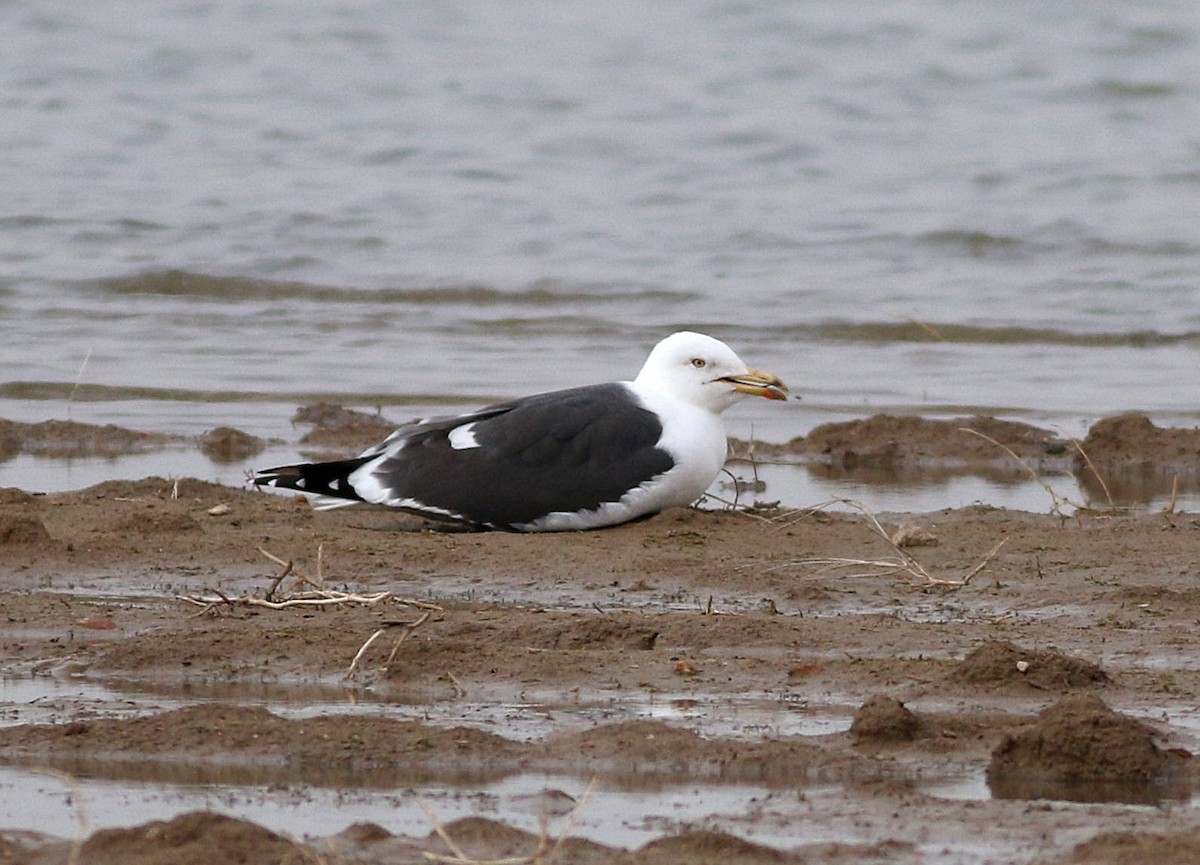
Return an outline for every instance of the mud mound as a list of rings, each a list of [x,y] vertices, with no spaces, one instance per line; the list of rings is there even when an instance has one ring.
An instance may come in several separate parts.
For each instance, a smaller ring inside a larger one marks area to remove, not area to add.
[[[527,854],[536,848],[538,839],[533,834],[490,819],[479,817],[465,817],[442,826],[444,833],[453,840],[457,846],[470,856],[487,856],[487,858],[510,857]],[[436,831],[431,831],[427,840],[432,843],[445,845]],[[447,849],[443,855],[453,852]]]
[[[1067,697],[1043,711],[1032,726],[1015,735],[1010,734],[994,749],[987,773],[989,785],[997,798],[1061,798],[1079,801],[1158,801],[1164,794],[1163,784],[1183,758],[1156,746],[1154,731],[1143,723],[1115,712],[1096,696],[1085,694]]]
[[[111,456],[152,451],[181,440],[176,437],[127,429],[113,425],[100,426],[69,421],[49,420],[38,423],[23,423],[0,418],[0,459],[6,459],[19,452],[46,457],[69,458],[95,456]]]
[[[709,739],[659,721],[629,721],[550,738],[534,746],[469,727],[441,727],[414,721],[369,716],[323,715],[301,720],[284,719],[260,707],[208,703],[129,719],[76,720],[70,723],[0,727],[0,762],[47,763],[106,777],[119,777],[132,765],[168,767],[172,781],[246,783],[297,780],[326,787],[378,777],[391,784],[439,773],[442,779],[494,777],[537,766],[550,773],[577,766],[599,774],[624,776],[664,774],[783,784],[863,764],[857,756],[828,754],[818,746],[794,738],[757,740]]]
[[[722,832],[706,830],[692,830],[673,836],[660,839],[644,845],[631,860],[643,865],[673,865],[684,862],[694,865],[758,865],[762,863],[801,863],[802,859],[779,850],[750,842]]]
[[[29,504],[36,501],[36,497],[20,489],[9,487],[0,488],[0,505],[21,504]]]
[[[334,404],[322,402],[299,408],[292,418],[293,423],[312,425],[312,429],[300,439],[301,444],[347,450],[347,455],[355,454],[387,437],[397,428],[398,424],[381,416],[344,408]]]
[[[322,846],[298,842],[248,821],[211,812],[188,812],[167,821],[153,821],[134,827],[97,831],[82,844],[77,861],[82,865],[209,865],[213,863],[238,863],[244,865],[297,865],[328,861]],[[358,848],[360,853],[345,860],[391,863],[421,861],[431,856],[457,858],[461,853],[469,857],[463,861],[532,861],[534,852],[545,847],[546,838],[485,817],[466,817],[443,825],[423,839],[397,837],[376,826],[368,835],[347,830],[338,840]],[[575,836],[555,843],[555,860],[585,865],[671,865],[684,861],[692,865],[767,865],[807,861],[795,855],[718,831],[695,829],[655,840],[630,853]],[[18,865],[34,859],[31,847],[11,845]],[[456,848],[451,850],[445,839],[449,838]]]
[[[49,533],[41,521],[35,518],[24,516],[0,515],[0,546],[18,545],[23,546],[34,546],[48,544],[53,542]]]
[[[601,616],[576,616],[565,622],[552,622],[524,629],[522,643],[533,648],[564,650],[577,650],[623,648],[635,650],[649,650],[653,648],[659,632],[646,624],[644,620],[623,621],[618,618]]]
[[[912,741],[920,735],[922,727],[922,721],[901,702],[891,697],[879,695],[869,698],[856,712],[850,728],[850,735],[855,744],[888,744]]]
[[[1170,834],[1132,833],[1123,832],[1102,834],[1075,848],[1067,862],[1091,865],[1144,865],[1149,862],[1155,865],[1194,865],[1200,861],[1200,831],[1194,830]]]
[[[507,862],[541,861],[532,855],[546,841],[536,835],[491,819],[480,817],[467,817],[445,824],[441,829],[471,861]],[[553,859],[585,865],[608,865],[613,862],[614,849],[585,839],[571,837],[564,839],[557,856],[546,856],[546,861]],[[433,830],[425,840],[425,844],[435,856],[457,855],[456,851],[451,851],[437,832]]]
[[[816,427],[805,437],[794,439],[783,448],[787,453],[819,457],[833,465],[848,469],[860,467],[910,467],[926,465],[1004,466],[1012,460],[1002,449],[978,436],[963,432],[963,428],[975,430],[999,442],[1023,458],[1034,462],[1053,457],[1065,457],[1067,444],[1048,431],[1026,424],[979,416],[946,420],[933,420],[911,416],[876,415],[866,419],[826,424]]]
[[[1200,606],[1200,587],[1190,586],[1175,589],[1164,586],[1142,586],[1140,587],[1128,587],[1116,590],[1103,596],[1105,600],[1110,600],[1121,605],[1146,605],[1155,609],[1170,609],[1177,612],[1191,609]]]
[[[199,450],[216,463],[225,463],[239,462],[260,453],[265,447],[265,442],[259,438],[232,427],[218,427],[204,434],[199,441]]]
[[[282,718],[262,708],[210,703],[129,719],[104,719],[0,728],[0,754],[7,761],[43,760],[55,764],[81,767],[81,758],[94,773],[120,775],[121,764],[129,764],[128,754],[145,763],[171,764],[175,776],[184,771],[176,764],[183,756],[199,778],[249,775],[264,779],[304,779],[316,784],[337,785],[352,777],[359,783],[371,775],[419,777],[435,769],[449,775],[478,774],[511,769],[524,746],[496,735],[466,727],[441,728],[416,722],[374,717],[326,715],[300,721]]]
[[[17,830],[0,830],[0,863],[7,865],[28,865],[36,860],[40,862],[51,858],[44,852],[56,848],[62,850],[61,860],[66,862],[66,857],[69,853],[64,842],[38,832]],[[42,851],[42,856],[36,855]]]
[[[1087,456],[1075,454],[1075,474],[1090,500],[1104,506],[1134,504],[1200,488],[1200,429],[1158,428],[1143,414],[1128,414],[1102,420],[1093,425],[1080,447]]]
[[[245,496],[258,495],[254,492],[190,478],[166,479],[155,475],[137,480],[117,480],[105,481],[83,489],[58,495],[56,499],[70,503],[100,499],[117,499],[130,500],[145,499],[178,500],[195,504],[216,503],[227,501],[240,495]]]
[[[596,727],[579,733],[570,733],[553,740],[552,746],[568,751],[573,750],[593,760],[613,760],[632,764],[655,765],[692,759],[704,750],[705,740],[696,733],[656,721],[637,720]]]
[[[150,512],[133,514],[128,519],[121,522],[118,527],[121,531],[144,537],[154,535],[179,533],[184,532],[201,531],[201,525],[189,515],[185,513],[161,513]]]
[[[352,824],[342,831],[337,837],[359,845],[367,845],[389,840],[397,837],[375,822],[365,821]]]
[[[1158,469],[1166,471],[1188,471],[1200,473],[1200,429],[1164,428],[1156,427],[1146,415],[1134,413],[1103,419],[1093,424],[1081,446],[1093,463],[1112,469]],[[1082,471],[1087,468],[1082,456],[1076,456],[1077,469]]]
[[[1024,650],[1009,642],[993,641],[984,644],[970,653],[950,674],[954,681],[994,688],[1014,686],[1063,691],[1069,689],[1104,685],[1110,681],[1109,676],[1096,664],[1049,650]]]
[[[856,758],[828,754],[818,746],[792,738],[741,741],[732,739],[706,739],[693,732],[658,721],[637,720],[603,725],[582,732],[553,737],[542,745],[546,754],[563,761],[583,762],[594,772],[616,775],[650,775],[661,774],[719,778],[728,781],[786,784],[817,777],[827,772],[832,776],[860,763]]]
[[[0,462],[6,461],[18,455],[21,450],[22,438],[18,431],[16,422],[0,419]]]
[[[83,843],[79,860],[82,865],[209,865],[215,862],[273,865],[289,861],[303,862],[309,859],[303,848],[286,838],[251,822],[210,812],[190,812],[178,816],[169,821],[154,821],[128,829],[110,829],[97,831]]]

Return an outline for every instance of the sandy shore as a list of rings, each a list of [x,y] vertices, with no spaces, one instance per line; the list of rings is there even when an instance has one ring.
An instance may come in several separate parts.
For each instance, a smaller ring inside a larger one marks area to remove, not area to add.
[[[861,513],[672,511],[643,522],[598,532],[547,536],[429,531],[421,522],[374,510],[315,513],[302,501],[192,481],[149,479],[45,496],[0,490],[0,668],[8,689],[44,686],[50,699],[7,700],[0,707],[0,758],[7,797],[25,795],[29,767],[128,784],[211,785],[370,796],[455,788],[464,796],[511,778],[575,778],[574,792],[540,787],[530,796],[494,796],[466,816],[420,828],[331,816],[333,831],[293,832],[188,809],[166,824],[136,820],[101,829],[103,807],[62,801],[63,819],[1,831],[76,825],[72,832],[0,832],[0,861],[22,863],[333,862],[424,862],[426,853],[475,859],[533,856],[565,862],[1200,862],[1200,811],[1191,804],[1198,776],[1190,756],[1200,745],[1200,516],[1172,511],[1135,515],[1113,509],[1040,515],[984,508],[872,517]],[[625,819],[625,842],[604,841],[605,811],[637,801],[642,821]],[[680,818],[666,803],[683,788],[715,804]],[[64,682],[101,686],[121,701],[54,690]],[[296,574],[322,582],[329,604],[290,604],[317,591]],[[304,711],[317,692],[325,709]]]

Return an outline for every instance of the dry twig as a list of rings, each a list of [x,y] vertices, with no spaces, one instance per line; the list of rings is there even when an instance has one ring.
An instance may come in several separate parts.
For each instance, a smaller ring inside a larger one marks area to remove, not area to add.
[[[357,652],[352,660],[344,677],[345,679],[353,678],[357,670],[357,666],[364,655],[371,645],[381,636],[386,632],[387,628],[378,628],[364,643]]]
[[[202,608],[196,615],[205,615],[221,608],[258,607],[274,610],[281,610],[296,607],[329,607],[343,605],[358,605],[371,606],[389,603],[418,609],[423,612],[414,622],[404,625],[405,630],[394,645],[388,660],[389,666],[401,643],[418,627],[426,622],[434,612],[444,611],[440,605],[399,597],[390,591],[363,593],[347,592],[324,588],[323,561],[323,547],[318,547],[318,578],[312,579],[297,570],[292,560],[285,560],[259,547],[260,554],[281,567],[263,594],[250,592],[238,597],[231,597],[217,589],[212,589],[213,595],[183,595],[179,599]],[[388,628],[384,627],[375,631],[360,648],[350,663],[345,677],[350,678],[356,673],[359,664],[368,649]],[[297,580],[293,589],[306,585],[313,588],[307,591],[280,592],[281,583],[290,575]]]
[[[281,566],[282,570],[274,577],[265,594],[248,593],[239,597],[232,598],[218,590],[213,590],[215,596],[201,596],[195,595],[179,596],[181,600],[204,608],[200,613],[207,613],[223,605],[231,607],[242,606],[254,606],[277,610],[293,607],[325,607],[346,604],[373,605],[390,601],[402,605],[430,611],[442,611],[441,607],[435,604],[397,597],[392,591],[381,591],[363,594],[322,588],[319,582],[306,576],[295,568],[293,560],[285,560],[259,547],[259,552],[273,562]],[[293,592],[275,597],[280,585],[287,576],[294,576],[299,584],[306,584],[313,587],[313,591]]]
[[[324,588],[320,579],[321,557],[322,544],[318,548],[318,580],[310,578],[294,568],[294,562],[290,560],[284,560],[261,547],[257,548],[258,552],[271,561],[285,568],[284,572],[280,577],[294,574],[298,583],[307,584],[318,591]]]
[[[325,591],[316,591],[287,595],[284,600],[275,601],[252,594],[232,598],[214,589],[216,597],[202,596],[178,596],[181,600],[204,608],[200,613],[207,613],[224,604],[231,607],[242,606],[254,606],[277,610],[303,606],[312,607],[325,607],[346,604],[372,605],[388,601],[424,608],[437,606],[399,598],[389,591],[361,594],[331,590]]]
[[[390,671],[392,663],[400,647],[403,643],[414,631],[428,620],[432,614],[432,610],[425,610],[420,617],[413,622],[404,626],[404,629],[401,634],[396,640],[384,666],[385,670]]]

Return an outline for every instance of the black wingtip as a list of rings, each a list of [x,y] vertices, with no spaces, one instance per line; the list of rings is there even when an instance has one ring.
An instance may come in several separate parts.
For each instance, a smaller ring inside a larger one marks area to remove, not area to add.
[[[304,489],[304,476],[303,471],[304,465],[290,465],[258,470],[254,472],[251,482],[257,486],[276,486],[282,488]]]
[[[372,457],[359,457],[351,459],[326,462],[294,464],[255,471],[251,481],[258,486],[269,486],[353,501],[363,501],[348,480],[348,476]]]

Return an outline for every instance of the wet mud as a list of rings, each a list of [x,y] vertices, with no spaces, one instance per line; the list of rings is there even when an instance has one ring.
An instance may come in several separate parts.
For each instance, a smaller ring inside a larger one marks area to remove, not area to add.
[[[70,421],[50,420],[37,423],[24,423],[0,418],[0,461],[10,459],[21,452],[43,457],[68,458],[95,456],[107,456],[156,450],[179,444],[183,439],[162,434],[131,430],[114,425],[101,426]]]
[[[0,822],[0,862],[111,863],[242,862],[429,862],[428,855],[479,861],[928,863],[1193,862],[1200,834],[1195,753],[1200,746],[1200,516],[1175,510],[1137,514],[1116,509],[1040,515],[983,507],[907,514],[680,510],[605,531],[548,536],[434,531],[419,521],[372,509],[317,513],[300,500],[183,479],[144,478],[49,495],[0,490]],[[1027,459],[1073,459],[1070,448],[1029,436]],[[908,426],[881,425],[880,453]],[[862,430],[842,430],[859,453],[870,444]]]
[[[864,419],[822,425],[784,444],[735,441],[733,453],[740,458],[801,463],[832,478],[846,478],[875,483],[919,482],[934,477],[976,475],[1002,482],[1016,477],[1061,477],[1069,474],[1080,484],[1088,505],[1108,510],[1200,490],[1200,429],[1160,428],[1144,415],[1133,413],[1098,420],[1080,441],[1029,424],[979,416],[943,420],[908,416],[877,415]]]

